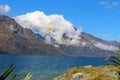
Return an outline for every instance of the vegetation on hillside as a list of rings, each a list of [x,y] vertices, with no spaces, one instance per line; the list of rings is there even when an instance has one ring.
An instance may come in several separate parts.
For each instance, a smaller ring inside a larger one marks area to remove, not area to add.
[[[120,47],[119,45],[117,52],[116,50],[116,55],[108,58],[105,60],[107,60],[111,63],[109,65],[101,66],[94,67],[90,66],[79,67],[75,67],[69,70],[62,75],[61,75],[53,79],[56,80],[120,80]]]
[[[62,75],[55,78],[53,79],[56,80],[119,80],[118,75],[117,77],[117,73],[119,70],[117,67],[113,66],[102,66],[94,67],[90,66],[92,67],[88,66],[83,66],[85,67],[75,67],[69,70]]]
[[[116,56],[110,57],[109,56],[108,60],[110,63],[110,65],[112,65],[118,68],[119,70],[118,72],[117,70],[117,72],[119,79],[120,80],[120,45],[118,46],[118,50],[116,50]]]

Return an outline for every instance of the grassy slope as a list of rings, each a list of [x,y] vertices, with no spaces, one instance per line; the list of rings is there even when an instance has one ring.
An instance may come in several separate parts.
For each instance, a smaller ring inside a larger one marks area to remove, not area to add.
[[[53,79],[56,80],[119,80],[117,75],[117,71],[119,71],[119,69],[113,66],[99,66],[97,67],[75,67],[66,72],[62,75],[55,78]],[[77,73],[82,73],[82,75],[83,76],[79,77],[79,79],[73,79],[73,75]]]

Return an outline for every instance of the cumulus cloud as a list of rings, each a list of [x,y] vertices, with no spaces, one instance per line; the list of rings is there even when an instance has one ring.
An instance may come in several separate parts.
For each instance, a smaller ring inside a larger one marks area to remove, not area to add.
[[[0,5],[0,14],[4,14],[10,12],[10,7],[7,5]]]
[[[103,34],[99,36],[102,38],[105,38],[110,36],[107,34]]]
[[[119,48],[116,47],[111,45],[107,45],[99,42],[93,41],[94,46],[98,47],[99,48],[104,50],[115,51]]]
[[[116,7],[120,5],[120,3],[118,2],[113,2],[105,1],[102,1],[98,2],[98,4],[104,6],[106,8],[111,9]]]
[[[56,44],[54,45],[58,44],[73,45],[78,45],[80,43],[80,39],[82,38],[79,37],[82,31],[82,29],[80,28],[76,29],[74,28],[72,23],[64,19],[65,18],[61,15],[55,14],[50,15],[46,15],[46,14],[40,11],[36,11],[34,12],[28,13],[24,15],[22,15],[15,17],[15,19],[19,24],[25,28],[29,28],[33,30],[33,32],[37,32],[41,34],[41,35],[45,37],[45,42],[51,44]],[[51,30],[47,30],[48,25],[49,26],[51,26]]]
[[[108,3],[107,1],[106,1],[102,1],[97,4],[104,5],[104,6],[109,4]]]
[[[102,39],[106,39],[110,37],[110,35],[108,34],[96,34],[97,37]]]

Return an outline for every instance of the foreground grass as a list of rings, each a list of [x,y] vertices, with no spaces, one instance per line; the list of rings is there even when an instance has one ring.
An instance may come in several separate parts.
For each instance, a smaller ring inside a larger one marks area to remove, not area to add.
[[[56,80],[120,80],[118,78],[118,74],[116,73],[120,70],[116,67],[114,66],[110,66],[106,65],[108,66],[103,66],[93,67],[89,66],[79,67],[75,67],[69,70],[62,75],[55,78],[53,79]]]

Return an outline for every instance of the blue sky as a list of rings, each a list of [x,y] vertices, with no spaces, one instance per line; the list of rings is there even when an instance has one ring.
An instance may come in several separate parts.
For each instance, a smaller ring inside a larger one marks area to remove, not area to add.
[[[16,16],[28,13],[28,12],[32,12],[37,10],[42,11],[46,14],[48,15],[53,14],[58,14],[63,15],[65,19],[71,22],[76,27],[81,26],[84,32],[86,32],[98,37],[99,37],[106,40],[120,40],[120,20],[120,0],[1,0],[0,3],[0,5],[5,5],[5,4],[9,5],[11,9],[10,13],[6,14],[7,15],[13,17],[11,16]]]

